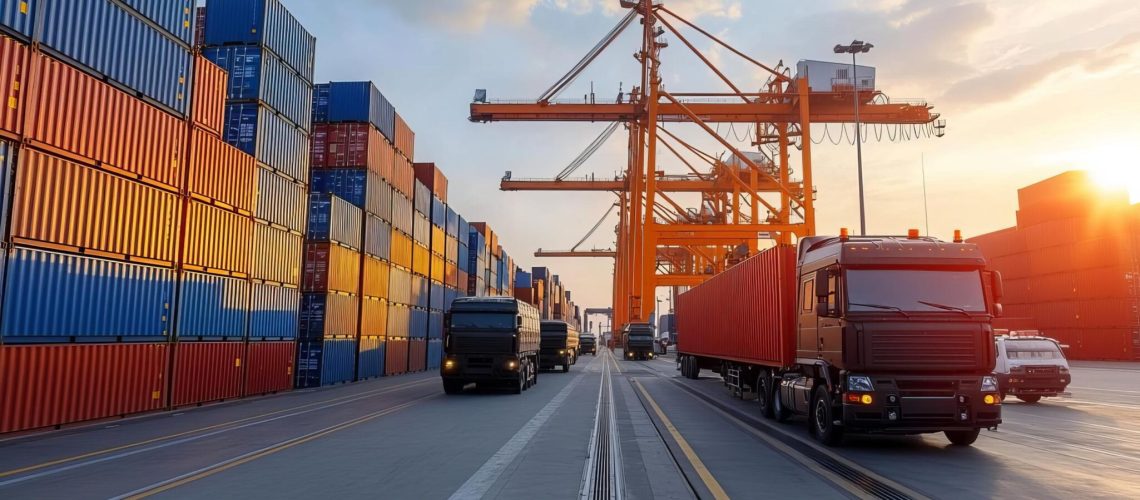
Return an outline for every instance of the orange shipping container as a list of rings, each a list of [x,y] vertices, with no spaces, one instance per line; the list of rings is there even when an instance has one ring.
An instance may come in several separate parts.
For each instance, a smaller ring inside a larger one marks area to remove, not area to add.
[[[414,196],[414,180],[415,182],[414,170],[411,161],[399,155],[394,155],[394,161],[393,170],[390,183],[400,192],[410,199]]]
[[[395,116],[395,149],[403,153],[406,158],[415,161],[414,148],[415,134],[401,116],[397,113]]]
[[[25,148],[21,155],[21,164],[16,173],[11,222],[11,236],[29,245],[44,246],[102,256],[173,264],[177,258],[177,243],[181,202],[177,195],[106,172],[37,151]]]
[[[428,162],[426,163],[414,163],[415,178],[423,184],[438,198],[445,203],[447,202],[448,180],[441,170],[437,167],[435,163]]]
[[[247,214],[253,211],[256,159],[203,130],[195,129],[192,133],[187,189],[193,197]]]
[[[0,106],[0,129],[18,136],[23,133],[23,119],[25,112],[25,93],[27,85],[29,54],[27,47],[11,38],[0,37],[0,82],[6,90],[5,102]]]
[[[360,332],[361,336],[375,336],[382,337],[386,336],[389,305],[385,299],[380,298],[364,297],[362,300],[362,305],[360,325]]]
[[[306,243],[305,248],[304,270],[302,284],[302,289],[307,292],[343,292],[353,294],[359,293],[361,262],[361,254],[351,249],[332,243]]]
[[[127,173],[172,189],[182,188],[184,146],[186,138],[184,121],[49,57],[40,55],[33,58],[38,68],[39,79],[33,92],[32,119],[25,128],[25,139],[35,146],[49,148],[70,156],[75,156],[102,167]]]
[[[430,262],[431,258],[429,249],[417,243],[413,245],[412,271],[418,275],[427,277],[430,273]]]
[[[250,217],[241,215],[191,200],[188,204],[183,262],[184,266],[189,269],[211,273],[239,276],[249,276],[252,239],[254,220]]]
[[[393,228],[391,242],[391,262],[406,269],[411,269],[413,258],[413,243],[411,237]]]
[[[255,222],[254,227],[251,263],[251,277],[260,280],[296,286],[300,285],[301,265],[303,258],[304,246],[303,235],[279,229],[263,223]]]
[[[388,297],[390,266],[388,262],[368,256],[367,255],[364,259],[362,285],[363,295],[371,297],[384,298]]]
[[[431,251],[435,254],[441,256],[445,255],[446,251],[446,238],[443,229],[436,226],[431,226]]]
[[[431,260],[430,278],[435,281],[440,283],[444,282],[445,275],[444,262],[442,256],[432,255]]]
[[[194,80],[192,87],[191,113],[194,124],[218,136],[222,133],[227,85],[227,72],[199,54],[194,59]]]

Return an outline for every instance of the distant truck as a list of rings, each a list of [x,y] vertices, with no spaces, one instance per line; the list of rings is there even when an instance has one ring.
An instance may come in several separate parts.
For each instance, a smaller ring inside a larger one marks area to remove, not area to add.
[[[582,355],[588,353],[596,356],[597,352],[597,338],[593,334],[587,333],[582,333],[580,336],[580,351]]]
[[[999,384],[994,376],[995,348],[992,319],[1001,314],[1001,275],[985,271],[986,260],[975,245],[920,237],[914,230],[908,237],[807,237],[796,247],[780,246],[765,250],[677,297],[678,362],[683,376],[697,378],[702,368],[720,372],[731,387],[756,393],[762,415],[782,421],[793,415],[806,415],[812,435],[826,445],[838,445],[846,432],[904,434],[943,432],[953,445],[970,446],[982,430],[1001,424]]]
[[[654,327],[648,323],[629,323],[624,326],[622,333],[624,358],[632,360],[646,360],[654,358]]]
[[[571,365],[575,364],[577,360],[580,340],[578,331],[567,323],[563,321],[541,321],[540,369],[552,369],[556,366],[561,366],[563,372],[568,372]]]
[[[1038,403],[1042,397],[1054,397],[1066,394],[1067,387],[1071,382],[1070,367],[1059,343],[1053,339],[1039,335],[1035,330],[1031,332],[1013,332],[997,337],[995,342],[996,352],[996,364],[994,372],[998,380],[1000,394],[1003,399],[1009,394],[1029,404]]]
[[[459,394],[467,384],[474,383],[479,387],[490,386],[506,387],[517,395],[537,383],[540,343],[540,326],[539,311],[527,303],[508,297],[465,297],[454,299],[450,312],[445,315],[444,350],[445,355],[440,371],[446,394]]]

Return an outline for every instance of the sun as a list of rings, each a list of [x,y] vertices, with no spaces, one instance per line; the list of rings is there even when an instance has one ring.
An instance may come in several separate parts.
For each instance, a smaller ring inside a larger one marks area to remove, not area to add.
[[[1107,190],[1117,190],[1124,189],[1128,192],[1130,203],[1140,203],[1140,165],[1124,164],[1104,164],[1085,169],[1089,172],[1092,180],[1099,186]]]
[[[1068,160],[1081,169],[1088,171],[1092,180],[1100,187],[1109,190],[1127,190],[1131,203],[1140,203],[1140,147],[1131,144],[1120,142],[1114,142],[1082,150],[1069,155]]]

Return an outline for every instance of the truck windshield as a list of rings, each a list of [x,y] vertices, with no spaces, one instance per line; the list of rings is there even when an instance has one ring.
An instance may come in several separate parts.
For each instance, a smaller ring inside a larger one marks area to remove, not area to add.
[[[1005,344],[1008,359],[1029,360],[1052,359],[1062,359],[1063,355],[1057,345],[1053,342],[1045,340],[1007,340]]]
[[[479,313],[457,312],[452,314],[451,319],[451,329],[495,329],[499,330],[506,329],[514,329],[516,326],[516,316],[512,314],[496,313]]]
[[[980,273],[976,271],[954,271],[858,269],[848,271],[846,284],[850,311],[859,312],[898,308],[903,311],[914,312],[942,312],[949,311],[972,312],[985,312],[986,308]]]

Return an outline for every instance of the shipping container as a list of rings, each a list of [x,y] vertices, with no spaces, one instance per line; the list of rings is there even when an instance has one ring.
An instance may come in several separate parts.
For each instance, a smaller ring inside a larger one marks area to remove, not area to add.
[[[391,178],[394,160],[392,147],[376,128],[367,123],[323,123],[319,122],[314,124],[312,143],[311,162],[312,168],[340,168],[344,167],[365,168],[376,173],[386,180]]]
[[[426,339],[421,338],[417,339],[409,339],[408,344],[408,372],[414,373],[421,372],[426,370],[427,354],[427,343]]]
[[[199,48],[203,46],[205,42],[206,6],[200,6],[195,8],[195,17],[193,41],[193,45],[195,48]]]
[[[252,218],[224,210],[195,201],[190,201],[187,206],[183,264],[187,269],[212,273],[247,277],[249,275],[254,222]]]
[[[407,338],[398,338],[388,337],[386,341],[385,350],[385,375],[390,376],[404,374],[408,372],[408,344],[409,342]]]
[[[264,340],[291,340],[297,337],[300,327],[300,309],[302,301],[302,294],[298,288],[254,281],[251,285],[251,297],[249,337],[251,341]]]
[[[430,272],[428,277],[433,281],[439,283],[443,283],[446,276],[445,269],[445,262],[442,257],[434,254],[430,255]]]
[[[26,110],[26,104],[27,80],[30,69],[28,48],[15,40],[5,37],[0,37],[0,84],[4,85],[6,92],[4,99],[6,106],[0,106],[0,130],[18,136],[23,134],[23,123]],[[0,21],[6,25],[13,16],[12,7],[16,2],[5,1],[0,7]]]
[[[31,40],[35,27],[35,9],[40,0],[5,0],[0,2],[0,27],[5,32],[16,36],[24,40]]]
[[[191,133],[187,185],[187,190],[193,198],[244,214],[251,214],[254,207],[254,187],[256,171],[256,163],[253,157],[221,140],[207,131],[195,128]]]
[[[425,309],[418,307],[412,307],[409,312],[409,330],[407,335],[409,338],[418,339],[426,338],[428,334],[429,320],[429,312]]]
[[[171,405],[176,407],[237,398],[241,396],[244,377],[244,370],[242,361],[246,351],[245,342],[188,342],[174,344],[174,362],[172,378]]]
[[[431,311],[428,313],[427,336],[430,339],[443,339],[443,329],[444,313],[441,311]],[[449,301],[447,305],[451,305]]]
[[[362,380],[379,377],[383,375],[384,371],[384,347],[385,341],[384,337],[370,336],[362,336],[359,343],[359,350],[357,362],[357,379]]]
[[[296,366],[296,388],[318,387],[353,381],[356,363],[357,345],[356,339],[315,339],[298,341],[298,360]]]
[[[413,304],[412,295],[412,274],[406,269],[395,266],[390,267],[388,299],[391,303],[409,305]]]
[[[247,344],[247,353],[245,357],[246,376],[242,395],[247,396],[267,394],[290,390],[293,386],[294,368],[296,357],[296,343],[292,341],[276,341],[274,342],[251,342]]]
[[[430,218],[432,203],[432,195],[430,189],[417,178],[414,181],[413,186],[414,190],[412,198],[414,211],[422,215],[426,218]]]
[[[50,427],[88,420],[116,417],[142,412],[160,410],[165,406],[169,356],[169,344],[121,343],[110,344],[31,345],[27,346],[3,345],[0,349],[0,406],[0,433]]]
[[[448,181],[442,170],[438,168],[436,164],[432,162],[413,163],[415,179],[425,186],[428,192],[433,195],[444,203],[447,202]]]
[[[19,247],[8,249],[3,302],[2,332],[6,343],[26,341],[69,341],[164,340],[169,333],[175,283],[173,270],[157,267]]]
[[[363,233],[363,214],[361,210],[342,198],[332,195],[321,193],[312,193],[309,199],[309,222],[306,237],[307,241],[335,242],[359,250],[361,246]]]
[[[413,217],[412,237],[417,243],[430,248],[431,240],[431,224],[427,217],[417,212]]]
[[[415,135],[412,130],[400,115],[397,112],[394,117],[394,137],[393,142],[396,150],[403,154],[407,159],[415,161],[414,150]],[[446,200],[446,195],[442,197]]]
[[[367,296],[387,299],[388,295],[390,268],[390,264],[385,261],[371,257],[364,257],[363,262],[362,275],[361,279],[362,283],[362,294]]]
[[[413,252],[412,269],[415,274],[426,277],[430,275],[431,267],[431,254],[428,248],[416,242],[413,246]]]
[[[458,273],[458,269],[456,264],[449,262],[444,262],[444,274],[443,283],[448,286],[454,288],[459,288]]]
[[[303,232],[307,230],[308,210],[308,198],[306,186],[293,181],[270,170],[262,168],[256,168],[258,181],[256,186],[254,215],[256,219],[294,231]]]
[[[231,102],[261,102],[280,114],[302,130],[308,131],[312,130],[310,101],[312,93],[311,83],[287,65],[283,60],[255,45],[230,45],[204,48],[202,52],[204,57],[226,70],[229,75],[225,98]]]
[[[395,138],[395,111],[393,106],[380,92],[372,82],[333,82],[315,85],[313,108],[314,121],[330,123],[339,122],[362,122],[371,123],[391,144]]]
[[[353,294],[360,292],[361,260],[361,253],[333,243],[307,242],[305,246],[305,254],[302,277],[302,290],[308,292],[343,292]]]
[[[227,83],[228,75],[227,70],[220,67],[201,55],[196,55],[194,59],[194,79],[192,83],[192,100],[190,104],[192,121],[196,126],[217,136],[221,136],[224,120]]]
[[[388,219],[391,215],[392,189],[377,173],[361,168],[337,168],[333,169],[315,169],[311,174],[311,181],[310,192],[334,195],[369,213]]]
[[[310,84],[313,80],[316,39],[304,27],[278,0],[209,0],[206,20],[205,45],[216,45],[247,44],[263,45],[283,60]]]
[[[433,226],[437,227],[442,231],[444,231],[447,223],[447,205],[441,200],[433,196],[432,201],[431,221]]]
[[[159,2],[151,0],[120,0],[126,4],[144,17],[159,25],[163,30],[183,42],[188,44],[192,42],[192,15],[195,0],[174,0]]]
[[[429,339],[427,345],[427,369],[429,370],[440,369],[444,354],[443,349],[443,341],[440,339]]]
[[[411,237],[395,228],[393,228],[391,235],[391,254],[390,261],[394,264],[409,269],[412,267],[414,244]]]
[[[244,339],[249,318],[250,302],[250,282],[245,279],[224,277],[192,272],[185,272],[180,276],[177,315],[177,327],[174,333],[180,341],[219,340],[234,341]]]
[[[255,157],[259,163],[303,184],[308,184],[310,149],[310,138],[307,132],[267,108],[256,103],[237,103],[226,105],[225,124],[223,138],[230,144]]]
[[[177,195],[122,177],[31,149],[24,149],[13,189],[10,236],[16,242],[102,256],[170,265],[176,261],[181,203]],[[8,159],[12,151],[3,156]]]
[[[358,333],[360,300],[357,296],[343,293],[305,293],[302,297],[300,316],[301,327],[300,328],[299,339],[340,338],[356,338]]]
[[[433,254],[443,257],[447,254],[447,239],[442,228],[433,225],[430,230],[431,231],[430,244],[430,248]]]
[[[386,261],[391,258],[392,236],[392,230],[390,225],[383,220],[371,214],[367,214],[365,221],[365,232],[363,245],[365,253]]]
[[[782,367],[791,365],[794,361],[796,337],[795,299],[796,295],[796,249],[791,247],[776,247],[761,252],[682,294],[677,296],[676,314],[679,352],[735,360],[740,362]]]
[[[396,190],[410,198],[415,195],[414,178],[414,171],[412,162],[400,155],[394,155],[393,170],[390,182]]]
[[[38,39],[41,47],[70,60],[92,72],[117,83],[181,116],[185,116],[187,103],[187,83],[191,66],[191,57],[188,44],[156,29],[135,11],[126,9],[115,0],[70,0],[63,2],[41,2],[37,13],[39,34]]]
[[[370,297],[362,297],[361,303],[360,336],[386,337],[388,329],[388,321],[389,305],[388,301],[382,298]]]
[[[254,225],[250,277],[257,280],[295,286],[299,286],[301,282],[301,272],[304,250],[304,240],[301,234],[280,229],[257,221]]]
[[[398,192],[393,192],[392,201],[392,211],[390,221],[394,228],[398,229],[404,233],[411,235],[413,231],[414,212],[411,200]]]
[[[142,178],[173,190],[182,188],[184,152],[186,137],[185,123],[178,118],[145,103],[50,57],[36,55],[38,81],[33,85],[32,122],[25,125],[25,139],[31,144],[82,159],[87,163]],[[80,3],[103,2],[107,0],[81,0]]]
[[[413,336],[413,307],[403,304],[388,302],[387,327],[386,333],[389,338],[396,337],[407,338]]]
[[[459,217],[452,207],[448,206],[446,209],[445,219],[446,217],[445,231],[447,235],[454,238],[458,236],[459,221]]]

